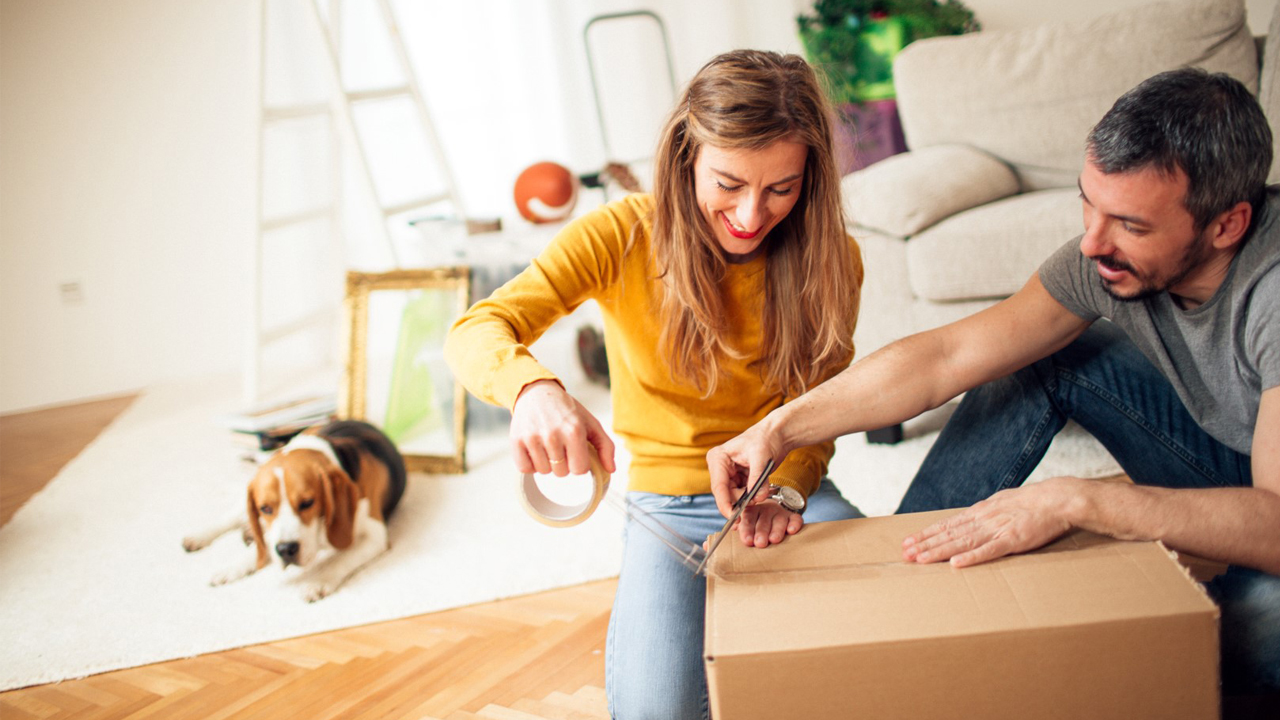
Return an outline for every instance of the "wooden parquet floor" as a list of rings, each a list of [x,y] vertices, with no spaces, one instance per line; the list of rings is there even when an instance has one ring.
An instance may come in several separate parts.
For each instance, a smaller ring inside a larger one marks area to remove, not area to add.
[[[375,718],[423,720],[583,720],[608,717],[603,688],[605,636],[616,580],[605,581],[409,618],[0,693],[0,719],[158,719],[242,720]],[[0,502],[4,521],[129,404],[129,398],[0,417]]]

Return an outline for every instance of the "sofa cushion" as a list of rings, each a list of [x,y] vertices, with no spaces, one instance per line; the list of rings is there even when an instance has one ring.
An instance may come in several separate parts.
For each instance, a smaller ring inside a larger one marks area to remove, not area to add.
[[[965,143],[980,148],[1013,165],[1025,190],[1073,186],[1083,165],[1084,140],[1088,132],[1120,95],[1153,74],[1187,65],[1229,73],[1256,91],[1258,78],[1257,51],[1246,23],[1242,0],[1182,0],[1132,7],[1082,23],[1056,23],[1023,30],[931,38],[912,43],[898,55],[893,66],[898,105],[908,147],[914,150],[941,144]]]
[[[1280,3],[1277,3],[1271,17],[1262,57],[1263,62],[1260,74],[1258,99],[1273,129],[1273,161],[1268,180],[1269,184],[1280,182],[1280,163],[1275,160],[1280,154],[1280,118]]]
[[[1064,243],[1083,232],[1082,210],[1077,188],[1036,191],[1001,200],[949,218],[905,242],[909,285],[915,295],[933,301],[953,301],[1007,296],[1021,288],[1044,260]]]
[[[844,178],[842,188],[846,212],[856,225],[900,237],[910,236],[949,216],[1016,193],[1020,187],[1017,178],[1009,167],[990,155],[969,146],[959,145],[939,145],[890,157]]]

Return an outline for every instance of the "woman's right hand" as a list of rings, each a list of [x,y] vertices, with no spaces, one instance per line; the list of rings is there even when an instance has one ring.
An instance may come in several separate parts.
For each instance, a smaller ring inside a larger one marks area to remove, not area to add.
[[[559,383],[552,380],[540,380],[529,384],[522,390],[513,407],[510,434],[513,456],[518,470],[523,473],[553,474],[562,477],[570,474],[579,475],[590,472],[590,453],[596,453],[605,469],[611,473],[615,472],[614,445],[598,420],[580,403],[566,392]]]

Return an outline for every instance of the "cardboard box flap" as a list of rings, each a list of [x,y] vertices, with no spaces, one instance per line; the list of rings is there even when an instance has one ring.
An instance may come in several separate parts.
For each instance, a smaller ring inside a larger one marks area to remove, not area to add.
[[[780,545],[764,549],[749,548],[727,540],[717,552],[708,586],[706,653],[710,657],[919,640],[1115,622],[1172,615],[1218,612],[1212,602],[1191,583],[1172,555],[1157,543],[1129,543],[1078,531],[1038,551],[959,570],[947,564],[918,565],[901,562],[901,539],[955,511],[813,524]],[[773,617],[761,624],[762,605]]]
[[[855,521],[818,523],[805,525],[799,534],[780,544],[761,549],[745,547],[736,537],[736,530],[731,530],[732,536],[727,538],[711,558],[711,574],[722,577],[749,573],[770,573],[817,568],[827,568],[837,565],[867,565],[881,563],[900,563],[902,540],[908,536],[959,511],[953,509],[933,512],[873,518],[873,522]]]

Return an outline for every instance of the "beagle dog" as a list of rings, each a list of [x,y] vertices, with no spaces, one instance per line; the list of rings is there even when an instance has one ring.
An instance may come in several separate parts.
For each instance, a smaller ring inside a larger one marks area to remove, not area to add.
[[[206,532],[183,539],[188,552],[203,548],[219,536],[247,524],[252,548],[242,561],[211,578],[211,586],[224,584],[246,577],[276,560],[284,567],[308,568],[322,551],[335,551],[306,576],[303,598],[312,603],[334,592],[350,575],[389,548],[386,523],[403,495],[407,476],[403,458],[389,438],[374,426],[360,421],[336,421],[301,432],[260,466],[248,486],[246,510]]]

